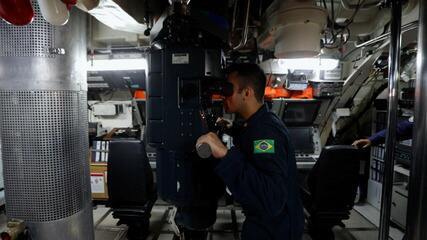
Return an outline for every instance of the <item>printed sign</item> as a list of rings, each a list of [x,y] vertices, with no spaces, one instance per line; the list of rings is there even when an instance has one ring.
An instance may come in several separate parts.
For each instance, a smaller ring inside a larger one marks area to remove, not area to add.
[[[95,173],[91,173],[91,187],[92,193],[105,193],[105,183],[104,176],[101,172],[101,174]]]
[[[189,54],[187,53],[176,53],[172,54],[172,64],[189,64]]]

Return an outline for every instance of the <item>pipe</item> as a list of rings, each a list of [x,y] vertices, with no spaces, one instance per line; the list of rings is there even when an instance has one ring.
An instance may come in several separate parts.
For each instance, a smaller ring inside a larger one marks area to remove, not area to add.
[[[379,240],[389,240],[389,235],[390,217],[392,198],[394,167],[394,160],[396,140],[397,116],[398,94],[398,82],[400,74],[400,61],[401,39],[401,29],[402,7],[401,0],[392,0],[392,5],[391,10],[392,14],[391,25],[389,64],[389,83],[388,87],[389,91],[388,102],[387,131],[384,164],[384,168],[380,219]]]
[[[370,18],[368,14],[372,11],[377,11],[374,9],[361,9],[357,14],[356,21],[350,24],[349,28],[353,36],[362,35],[371,35],[381,30],[391,19],[390,12],[387,8],[382,8],[375,13],[374,17]],[[417,4],[417,0],[408,0],[406,4],[404,5],[402,14],[405,15],[410,14],[415,8]],[[351,16],[354,12],[354,10],[344,10],[346,11],[341,11],[338,17],[341,18],[347,18]],[[360,22],[359,23],[357,19],[363,19],[369,17],[368,21]],[[365,17],[358,18],[364,14],[365,11],[368,15]]]
[[[390,34],[390,32],[387,32],[375,38],[357,45],[354,47],[359,48],[371,45],[389,38]],[[402,27],[401,29],[402,33],[418,28],[418,21],[416,21],[407,24],[403,26]]]
[[[426,186],[427,182],[427,149],[425,146],[427,139],[427,118],[426,114],[427,110],[427,62],[426,58],[427,44],[427,31],[426,27],[427,19],[427,4],[425,0],[419,0],[419,19],[418,44],[417,75],[415,93],[415,117],[413,137],[413,155],[409,186],[409,193],[408,206],[406,231],[407,235],[407,240],[412,240],[427,239],[427,204],[423,204],[427,196]]]
[[[376,7],[382,2],[380,1],[377,2],[367,3],[366,4],[362,3],[359,4],[364,4],[358,8],[360,9],[358,10],[364,10],[369,9],[375,7]],[[341,5],[342,5],[344,9],[349,10],[354,10],[356,9],[358,5],[356,4],[351,4],[346,0],[341,0]]]
[[[173,5],[175,2],[188,5],[189,4],[191,0],[170,0],[168,1],[170,5]]]
[[[231,28],[231,32],[234,32],[235,28],[236,18],[237,12],[238,0],[235,0],[234,8],[233,11],[232,24]]]
[[[246,45],[248,37],[248,33],[249,29],[248,24],[249,26],[249,18],[250,10],[251,0],[247,0],[247,4],[245,18],[245,23],[243,33],[243,35],[239,44],[231,49],[236,50],[238,50],[242,48]]]

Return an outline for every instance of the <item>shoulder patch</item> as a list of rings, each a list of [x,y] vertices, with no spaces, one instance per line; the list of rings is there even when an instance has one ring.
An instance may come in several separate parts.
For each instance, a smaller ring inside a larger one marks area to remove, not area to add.
[[[254,151],[252,152],[256,154],[265,153],[275,153],[275,149],[274,140],[272,139],[263,139],[261,140],[255,140],[253,143]]]

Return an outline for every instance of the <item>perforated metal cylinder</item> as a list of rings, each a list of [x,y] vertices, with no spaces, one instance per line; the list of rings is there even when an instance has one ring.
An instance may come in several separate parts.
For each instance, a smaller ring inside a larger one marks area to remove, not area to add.
[[[33,23],[24,27],[15,27],[0,20],[0,140],[2,144],[1,157],[3,161],[6,199],[6,210],[8,218],[15,218],[24,220],[29,228],[33,240],[57,239],[76,240],[90,240],[94,239],[91,200],[88,155],[87,111],[87,94],[85,64],[86,60],[86,20],[84,15],[73,10],[68,24],[61,27],[55,27],[46,22],[42,17],[34,0],[36,17]]]

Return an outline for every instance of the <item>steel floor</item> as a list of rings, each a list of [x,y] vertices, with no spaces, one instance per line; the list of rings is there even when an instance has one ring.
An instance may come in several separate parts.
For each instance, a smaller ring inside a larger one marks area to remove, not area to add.
[[[377,228],[356,211],[352,211],[350,219],[344,222],[347,228],[343,229],[338,227],[334,229],[336,240],[378,240],[378,232]],[[208,236],[208,240],[234,240],[239,239],[239,235],[244,217],[241,210],[235,209],[236,219],[236,224],[233,224],[231,212],[231,208],[218,208],[217,221],[209,232]],[[95,236],[95,240],[126,240],[126,226],[116,226],[117,220],[112,218],[110,210],[99,204],[94,210]],[[150,220],[150,235],[147,240],[172,240],[174,235],[173,230],[166,219],[171,206],[163,205],[155,205],[152,212],[152,216]],[[303,240],[312,240],[308,235],[304,235]],[[237,228],[237,230],[232,230]]]

